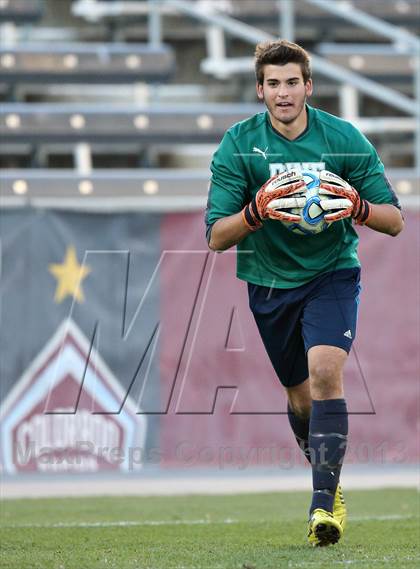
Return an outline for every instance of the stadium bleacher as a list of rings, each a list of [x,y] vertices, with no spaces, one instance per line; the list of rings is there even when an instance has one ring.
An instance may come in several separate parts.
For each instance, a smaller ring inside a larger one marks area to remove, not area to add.
[[[0,116],[0,136],[13,142],[44,141],[92,141],[112,139],[116,142],[120,141],[135,140],[142,142],[158,142],[163,140],[201,142],[217,142],[232,123],[243,119],[261,110],[258,105],[232,105],[180,106],[167,105],[156,108],[131,105],[118,105],[42,104],[16,104],[10,103],[2,105]]]
[[[0,22],[11,22],[20,23],[36,22],[42,17],[43,11],[43,4],[41,0],[0,0]]]
[[[417,0],[407,0],[391,2],[387,0],[376,0],[373,2],[370,0],[357,0],[353,2],[349,0],[340,2],[344,9],[350,10],[355,7],[370,15],[379,17],[389,21],[402,23],[414,26],[418,26],[418,22],[413,21],[413,16],[417,15],[419,9]],[[258,3],[253,0],[231,0],[224,5],[230,7],[230,13],[239,17],[244,16],[248,18],[263,17],[274,17],[277,13],[277,8],[274,1],[268,0],[260,0]],[[325,18],[325,13],[318,7],[302,1],[294,2],[297,16],[305,16],[309,18]]]
[[[298,35],[307,39],[316,37],[320,29],[325,33],[325,37],[333,38],[340,42],[346,36],[355,39],[362,33],[366,38],[366,33],[349,26],[345,21],[336,19],[317,6],[303,0],[293,0],[294,11],[299,23]],[[279,18],[279,4],[274,0],[195,0],[205,10],[210,6],[239,20],[247,23],[268,25],[268,31],[274,30]],[[340,0],[339,4],[346,10],[359,9],[365,13],[382,19],[400,26],[405,26],[417,33],[420,27],[418,19],[419,13],[419,6],[417,0],[398,0],[394,2],[387,0],[357,0],[353,2],[349,0]],[[111,19],[118,24],[127,25],[127,17],[146,15],[148,11],[147,2],[140,0],[123,1],[119,0],[95,0],[95,6],[89,5],[89,0],[75,0],[73,7],[73,13],[80,17],[93,21],[98,21],[102,19]],[[170,3],[161,3],[158,7],[161,14],[166,17],[163,23],[165,35],[172,28],[173,38],[178,35],[175,22],[181,24],[184,37],[195,38],[199,31],[195,22],[180,22],[179,15]]]
[[[76,175],[72,172],[55,170],[9,170],[3,175],[0,207],[30,206],[75,209],[85,209],[88,205],[90,210],[103,211],[118,211],[131,209],[162,211],[186,211],[199,210],[205,208],[208,184],[208,170],[159,169],[117,170],[97,170],[88,176]]]
[[[121,169],[121,180],[127,179],[127,196],[131,195],[130,184],[150,179],[148,168],[154,169],[153,179],[161,179],[164,189],[168,166],[180,165],[172,191],[175,195],[182,190],[182,175],[188,189],[196,181],[193,173],[197,155],[210,159],[213,147],[203,150],[209,143],[215,146],[228,126],[262,109],[256,104],[252,72],[235,73],[223,78],[203,73],[200,66],[209,48],[207,26],[200,21],[186,17],[169,2],[156,2],[161,38],[151,37],[151,3],[145,1],[91,0],[63,1],[58,11],[52,1],[18,0],[12,3],[0,0],[0,19],[15,27],[12,38],[0,44],[1,91],[5,100],[0,109],[0,164],[8,171],[18,173],[6,183],[8,197],[18,179],[26,180],[26,193],[42,192],[39,180],[44,176],[49,193],[57,179],[46,167],[77,168],[62,173],[70,190],[80,197],[80,163],[87,164],[87,171],[105,167]],[[404,43],[378,43],[379,38],[368,29],[358,27],[323,10],[314,2],[294,1],[295,37],[315,53],[336,64],[404,92],[406,96],[413,97],[415,57]],[[373,139],[379,150],[393,146],[398,150],[385,152],[393,177],[405,196],[417,192],[418,174],[409,173],[414,164],[415,119],[368,97],[355,94],[357,113],[352,120]],[[279,29],[278,3],[270,0],[217,0],[211,5],[225,14],[269,32]],[[420,26],[417,18],[418,4],[412,0],[394,2],[359,0],[356,9],[416,33]],[[316,73],[317,93],[312,102],[322,101],[322,108],[336,113],[344,106],[340,82],[325,81]],[[229,56],[251,55],[249,46],[231,36],[225,46]],[[99,175],[94,194],[108,196],[109,188]],[[198,0],[194,3],[203,11],[210,9],[208,1]],[[158,146],[166,145],[167,160],[161,160]],[[187,145],[191,155],[178,155],[182,145]],[[57,199],[61,199],[64,185],[56,184]],[[352,2],[341,2],[342,9],[352,9]],[[110,140],[115,160],[108,161]],[[125,192],[125,184],[118,184],[119,192]],[[86,156],[81,161],[75,158],[76,153]],[[135,168],[135,175],[129,175],[127,168]],[[20,25],[25,21],[33,23],[30,27]],[[88,26],[90,41],[85,40]],[[20,168],[28,168],[26,177]],[[57,41],[61,33],[65,41]],[[38,168],[32,179],[33,168]]]
[[[173,52],[167,45],[153,46],[146,44],[131,45],[112,43],[78,43],[74,42],[69,44],[61,44],[54,46],[54,51],[49,44],[22,44],[12,47],[0,46],[0,60],[1,80],[5,82],[38,82],[105,83],[129,83],[143,81],[150,81],[167,80],[174,72],[175,61]]]
[[[2,190],[0,196],[0,207],[26,206],[64,208],[72,210],[85,209],[96,211],[150,210],[157,211],[186,211],[203,210],[206,204],[208,188],[208,169],[162,168],[161,169],[103,170],[97,169],[86,175],[79,174],[66,170],[42,169],[36,170],[6,170],[2,176]],[[415,188],[418,183],[418,176],[413,169],[388,169],[387,173],[393,186],[406,206],[416,206],[418,199]]]
[[[321,43],[318,47],[318,53],[326,57],[329,61],[359,72],[364,75],[379,80],[387,85],[392,85],[396,84],[399,90],[412,95],[415,89],[413,79],[416,63],[416,58],[414,54],[401,53],[391,46],[380,44],[376,45],[364,44],[345,44]]]

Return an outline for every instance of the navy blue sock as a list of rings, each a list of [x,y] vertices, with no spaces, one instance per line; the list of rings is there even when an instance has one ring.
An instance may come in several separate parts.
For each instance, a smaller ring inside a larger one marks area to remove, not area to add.
[[[298,445],[309,462],[310,464],[311,460],[309,450],[309,417],[305,418],[296,414],[288,404],[287,410],[289,422],[295,436]]]
[[[321,508],[332,513],[335,492],[339,481],[340,472],[346,449],[348,429],[348,415],[345,399],[321,400],[313,400],[310,422],[309,437],[309,448],[311,453],[312,461],[313,495],[310,513],[317,508]]]

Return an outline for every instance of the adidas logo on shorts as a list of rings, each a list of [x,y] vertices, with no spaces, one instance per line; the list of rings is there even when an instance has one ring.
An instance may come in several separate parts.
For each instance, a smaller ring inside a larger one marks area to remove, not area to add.
[[[344,333],[344,336],[350,339],[352,339],[352,334],[350,329],[348,330]]]

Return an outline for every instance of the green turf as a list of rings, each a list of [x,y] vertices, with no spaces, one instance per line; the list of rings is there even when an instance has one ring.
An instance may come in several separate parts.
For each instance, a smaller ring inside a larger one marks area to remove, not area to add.
[[[183,497],[50,499],[5,501],[1,503],[1,548],[0,567],[6,569],[175,569],[236,569],[272,569],[348,567],[352,569],[406,569],[420,566],[419,539],[419,494],[414,490],[392,490],[345,492],[351,512],[349,523],[343,539],[338,545],[326,548],[312,548],[306,544],[306,516],[309,494],[303,492],[251,495]],[[134,525],[103,527],[99,523],[131,522],[144,525]],[[152,522],[170,522],[154,526]]]

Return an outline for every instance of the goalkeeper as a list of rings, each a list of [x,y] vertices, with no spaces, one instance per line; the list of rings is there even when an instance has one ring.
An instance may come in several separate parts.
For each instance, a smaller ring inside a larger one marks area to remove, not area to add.
[[[270,360],[287,393],[289,421],[298,442],[312,466],[313,494],[309,512],[308,540],[311,544],[322,546],[337,542],[342,535],[346,519],[346,510],[339,480],[348,435],[348,417],[343,388],[343,369],[355,335],[359,294],[360,265],[357,254],[358,237],[353,223],[396,237],[404,226],[398,200],[384,173],[384,167],[371,143],[352,124],[306,104],[312,92],[310,62],[307,52],[294,43],[280,40],[258,45],[255,54],[256,87],[258,98],[265,103],[266,111],[234,125],[227,131],[212,160],[212,173],[206,213],[207,240],[212,251],[221,251],[237,244],[237,276],[247,282],[251,309]],[[300,170],[316,171],[321,179],[320,193],[329,226],[324,232],[311,236],[296,235],[280,221],[299,221],[300,217],[281,205],[300,204],[305,185]],[[267,204],[274,199],[278,200],[276,210],[270,209]]]

